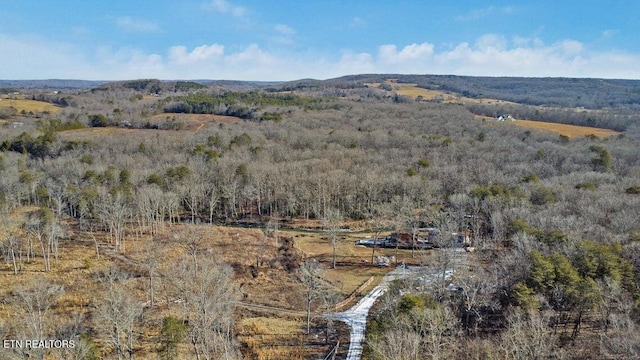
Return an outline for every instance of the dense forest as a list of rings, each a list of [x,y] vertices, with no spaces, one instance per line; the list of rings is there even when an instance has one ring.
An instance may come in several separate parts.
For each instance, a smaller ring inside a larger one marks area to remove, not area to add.
[[[137,80],[55,91],[44,85],[19,89],[20,83],[10,83],[5,96],[59,105],[59,112],[4,108],[0,125],[0,196],[2,279],[22,276],[32,258],[41,258],[45,275],[53,269],[66,241],[77,241],[69,233],[96,234],[83,240],[88,248],[98,247],[96,236],[108,236],[110,251],[126,260],[128,244],[143,235],[172,239],[168,224],[192,224],[272,226],[274,217],[284,222],[302,219],[323,228],[338,213],[342,229],[374,230],[382,222],[385,230],[402,231],[420,226],[472,234],[474,252],[465,253],[469,259],[460,275],[426,284],[417,277],[395,282],[370,318],[364,357],[371,359],[411,359],[636,358],[640,352],[640,156],[640,82],[623,80],[482,78],[441,76],[359,75],[323,81],[308,80],[286,83],[243,83]],[[133,358],[148,353],[135,343],[144,336],[138,328],[150,328],[148,310],[134,304],[135,295],[124,273],[112,269],[92,275],[106,297],[73,316],[84,318],[62,328],[43,315],[65,317],[53,306],[63,299],[62,290],[49,282],[17,285],[7,294],[6,306],[22,304],[27,314],[39,313],[41,318],[0,320],[0,337],[60,338],[75,332],[83,334],[74,352],[47,354],[64,358]],[[253,358],[239,340],[232,306],[238,290],[229,283],[239,269],[224,260],[213,263],[196,251],[196,235],[183,237],[187,261],[172,264],[176,278],[151,288],[152,293],[185,294],[179,315],[164,318],[156,335],[162,358]],[[620,131],[620,135],[573,137],[475,117],[504,114],[532,120],[606,128]],[[371,84],[388,79],[471,98],[498,99],[505,103],[480,104],[417,100]],[[428,269],[448,269],[457,250],[444,247],[421,260]],[[149,255],[146,279],[153,283],[162,258]],[[293,267],[284,266],[301,285],[304,277],[296,277],[303,258]],[[9,355],[19,359],[42,353],[14,352]],[[10,219],[26,213],[14,231]],[[206,293],[199,292],[203,284],[213,284]]]

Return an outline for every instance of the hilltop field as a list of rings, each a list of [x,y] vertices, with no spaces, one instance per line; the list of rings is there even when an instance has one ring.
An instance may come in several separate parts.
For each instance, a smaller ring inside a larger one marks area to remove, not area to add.
[[[151,79],[69,86],[56,90],[50,85],[1,88],[0,115],[0,336],[5,340],[73,340],[74,347],[50,349],[15,347],[1,349],[2,358],[139,358],[314,359],[346,355],[349,344],[348,326],[322,314],[349,309],[397,264],[423,266],[415,275],[394,283],[369,314],[363,359],[392,359],[400,353],[449,359],[485,358],[508,359],[563,357],[569,359],[631,358],[640,351],[640,224],[640,158],[636,155],[640,144],[640,82],[618,80],[486,78],[388,74],[276,83],[163,81]],[[387,237],[387,248],[356,245],[358,239],[373,243]]]

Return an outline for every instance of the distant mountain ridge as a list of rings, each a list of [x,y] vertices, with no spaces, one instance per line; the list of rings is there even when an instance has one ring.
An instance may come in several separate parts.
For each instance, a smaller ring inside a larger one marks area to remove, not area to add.
[[[202,79],[185,81],[148,79],[144,80],[110,81],[60,79],[36,80],[0,80],[0,88],[9,89],[76,90],[94,89],[100,87],[105,88],[143,82],[155,82],[161,90],[169,89],[165,85],[179,83],[190,83],[236,91],[246,91],[256,89],[267,89],[271,91],[301,91],[317,89],[338,88],[346,89],[363,87],[372,83],[383,83],[391,78],[400,83],[412,83],[422,88],[448,92],[471,98],[490,98],[516,102],[522,104],[544,106],[585,107],[595,109],[622,107],[634,110],[640,110],[640,80],[584,78],[544,78],[435,75],[369,74],[358,74],[323,80],[307,79],[280,82],[267,81],[213,80]]]
[[[472,98],[491,98],[514,102],[527,105],[573,107],[583,107],[599,109],[620,106],[640,111],[640,80],[585,78],[537,78],[515,77],[493,77],[442,75],[411,75],[389,74],[363,74],[361,75],[352,75],[321,81],[317,84],[328,85],[348,85],[354,86],[367,83],[382,83],[390,78],[399,83],[412,83],[422,88],[449,92]],[[305,81],[306,86],[310,83]]]
[[[92,89],[105,83],[108,81],[81,80],[62,79],[46,79],[42,80],[0,80],[0,87],[6,88],[27,89],[48,89],[69,90]]]

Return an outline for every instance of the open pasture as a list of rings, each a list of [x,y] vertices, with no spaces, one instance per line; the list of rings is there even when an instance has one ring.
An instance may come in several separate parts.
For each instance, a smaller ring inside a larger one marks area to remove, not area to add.
[[[614,130],[574,125],[528,120],[517,120],[515,121],[509,121],[498,123],[496,124],[508,124],[535,130],[555,133],[572,138],[582,137],[594,135],[600,138],[603,138],[618,135],[621,133]],[[474,118],[493,122],[496,121],[492,117],[475,115]]]
[[[46,112],[51,113],[55,113],[59,111],[59,107],[50,103],[39,101],[24,99],[18,99],[0,98],[0,107],[9,108],[13,108],[18,113],[42,113]]]
[[[414,98],[421,96],[423,100],[430,101],[439,100],[445,103],[469,103],[492,104],[514,104],[516,103],[495,99],[479,99],[466,97],[456,94],[444,91],[427,89],[419,87],[415,84],[411,83],[399,83],[389,80],[388,79],[385,83],[391,86],[398,95],[407,96]]]
[[[514,122],[515,125],[538,130],[553,132],[572,138],[594,135],[601,138],[612,136],[620,134],[621,133],[613,130],[598,128],[565,124],[526,120],[518,120]]]

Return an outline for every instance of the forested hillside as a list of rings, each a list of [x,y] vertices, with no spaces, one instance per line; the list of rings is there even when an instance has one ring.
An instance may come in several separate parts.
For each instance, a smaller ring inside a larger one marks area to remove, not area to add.
[[[639,307],[640,303],[640,131],[640,82],[590,79],[524,79],[435,76],[362,75],[330,80],[244,84],[143,80],[103,84],[90,90],[20,89],[0,99],[0,237],[3,262],[0,270],[3,301],[0,307],[0,336],[7,338],[69,338],[83,344],[65,353],[50,351],[49,356],[84,358],[164,357],[257,358],[242,326],[243,311],[234,310],[235,298],[260,297],[249,291],[258,279],[276,275],[293,295],[275,305],[305,311],[305,278],[298,269],[309,256],[296,252],[295,237],[286,246],[276,238],[269,265],[262,264],[263,247],[244,251],[235,230],[214,230],[230,239],[198,243],[215,226],[249,225],[269,229],[302,221],[310,228],[326,230],[318,235],[334,253],[334,260],[321,265],[335,268],[337,233],[346,229],[395,232],[431,227],[445,233],[469,233],[475,252],[463,252],[467,262],[451,278],[429,283],[418,278],[396,282],[371,318],[365,355],[369,359],[457,358],[500,359],[547,358],[634,358],[640,351]],[[493,116],[520,112],[528,119],[608,128],[620,131],[615,137],[570,137],[494,121]],[[64,270],[70,276],[81,273],[100,298],[85,293],[82,302],[63,293],[59,258],[83,248],[97,256]],[[514,103],[454,103],[401,96],[383,85],[388,78],[469,98],[497,99]],[[444,272],[460,251],[445,246],[417,254],[406,252],[402,260]],[[1,106],[11,98],[57,104],[56,111]],[[251,253],[250,265],[219,255],[228,250]],[[47,314],[33,323],[10,313]],[[197,292],[201,284],[214,284],[207,294]],[[27,352],[13,351],[9,356],[21,359]],[[590,112],[573,116],[578,106]],[[292,358],[315,358],[299,352]],[[332,328],[317,318],[317,327]],[[259,230],[249,236],[262,240]]]

